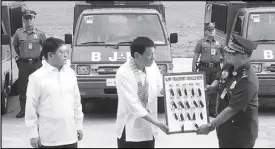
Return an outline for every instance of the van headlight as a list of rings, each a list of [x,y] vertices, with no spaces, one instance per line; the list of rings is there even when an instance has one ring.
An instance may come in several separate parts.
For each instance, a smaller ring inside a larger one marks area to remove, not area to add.
[[[90,66],[88,65],[78,65],[77,68],[77,74],[80,75],[89,75],[90,73]]]
[[[167,73],[167,65],[165,64],[159,64],[157,65],[159,69],[161,74],[163,74]]]
[[[252,66],[255,72],[258,73],[262,72],[262,64],[260,63],[251,63]]]

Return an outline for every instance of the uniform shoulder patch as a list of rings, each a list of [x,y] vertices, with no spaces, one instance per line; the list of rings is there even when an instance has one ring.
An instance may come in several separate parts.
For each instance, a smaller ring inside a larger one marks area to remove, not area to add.
[[[241,75],[241,79],[248,78],[247,70],[243,70]]]
[[[16,32],[19,31],[23,31],[23,28],[20,28],[16,30]]]
[[[203,43],[204,41],[205,43],[206,38],[205,37],[200,39],[199,38],[199,42]]]
[[[43,31],[36,28],[35,29],[36,31],[40,33],[45,33]]]

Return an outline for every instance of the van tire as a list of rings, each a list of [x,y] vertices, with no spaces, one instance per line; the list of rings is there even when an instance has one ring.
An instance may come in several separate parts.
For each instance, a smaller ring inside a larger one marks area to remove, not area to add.
[[[1,93],[1,115],[3,115],[7,113],[8,111],[8,90],[7,86],[4,86],[4,89]]]
[[[12,96],[18,96],[19,94],[19,85],[18,81],[19,83],[18,78],[11,86],[11,91],[9,95]]]

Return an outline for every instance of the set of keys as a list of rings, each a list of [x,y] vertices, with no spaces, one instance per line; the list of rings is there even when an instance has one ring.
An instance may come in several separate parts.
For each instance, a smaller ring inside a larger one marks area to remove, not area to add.
[[[184,133],[185,129],[184,124],[181,125],[181,129]],[[198,124],[195,123],[193,124],[196,129],[200,128],[199,127]]]
[[[182,113],[179,114],[179,117],[175,112],[174,114],[174,118],[177,120],[181,121],[185,121],[184,117]],[[192,118],[189,112],[188,114],[187,112],[186,116],[188,120],[194,120],[195,122],[196,118],[196,114],[194,113],[192,114]],[[203,120],[204,118],[202,112],[200,112],[200,119]]]
[[[178,106],[183,109],[190,109],[191,107],[188,101],[184,101],[184,105],[182,101],[178,101],[177,104],[173,101],[172,102],[172,110],[175,109],[179,108],[178,107]],[[196,101],[194,100],[193,99],[193,103],[196,108],[200,108],[198,107],[204,108],[204,105],[202,101],[200,100],[198,101],[200,103],[196,103],[198,102]]]
[[[177,96],[180,97],[184,95],[184,97],[187,97],[188,96],[188,92],[186,88],[183,90],[183,95],[181,89],[179,88],[177,88],[176,91]],[[170,96],[175,96],[175,93],[173,89],[171,87],[169,90]],[[196,95],[195,92],[194,88],[192,88],[191,91],[191,96],[193,99]],[[200,97],[202,96],[202,93],[200,88],[197,89],[198,95],[197,96]]]

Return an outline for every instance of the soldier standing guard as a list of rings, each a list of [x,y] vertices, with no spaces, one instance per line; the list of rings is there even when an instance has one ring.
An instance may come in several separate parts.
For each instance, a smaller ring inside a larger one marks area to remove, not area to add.
[[[219,148],[253,148],[256,140],[258,136],[258,96],[259,82],[257,77],[252,67],[249,62],[252,54],[252,51],[256,49],[257,45],[251,41],[237,35],[232,35],[231,39],[229,43],[225,48],[225,61],[228,63],[223,68],[218,77],[211,85],[207,87],[208,90],[217,89],[217,87],[219,91],[218,106],[217,110],[219,114],[216,118],[209,123],[205,125],[203,125],[197,130],[197,134],[207,134],[211,131],[217,128],[217,134],[219,141]]]
[[[192,68],[192,71],[195,72],[197,71],[197,66],[199,71],[204,71],[206,75],[206,84],[210,85],[214,80],[217,74],[221,70],[220,63],[222,56],[223,52],[222,47],[218,41],[214,38],[215,34],[215,24],[213,23],[206,23],[205,26],[205,36],[203,39],[199,40],[195,48],[194,53]],[[216,117],[216,101],[217,93],[215,92],[208,95],[209,111],[209,115],[213,117]],[[198,65],[198,67],[197,63],[200,56],[200,61]]]
[[[45,34],[41,31],[35,28],[34,29],[34,24],[36,13],[35,11],[31,10],[24,10],[22,15],[23,19],[24,27],[19,29],[15,32],[14,40],[13,43],[15,51],[17,54],[16,61],[18,65],[19,73],[19,94],[20,94],[19,98],[21,110],[16,116],[16,118],[21,118],[25,116],[26,92],[26,91],[28,83],[28,79],[29,75],[33,73],[35,71],[42,66],[41,59],[42,61],[42,56],[41,52],[42,46],[46,38]]]

